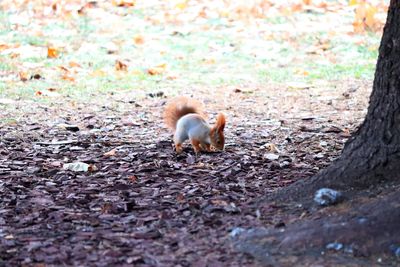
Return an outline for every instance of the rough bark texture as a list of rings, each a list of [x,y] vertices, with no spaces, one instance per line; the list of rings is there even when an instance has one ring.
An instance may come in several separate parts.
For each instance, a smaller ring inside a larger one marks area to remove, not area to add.
[[[289,197],[296,198],[304,197],[322,186],[343,190],[364,189],[379,183],[387,181],[398,181],[400,177],[400,26],[400,0],[391,0],[387,18],[380,46],[373,87],[368,112],[364,121],[359,129],[347,143],[339,159],[311,179],[293,184],[282,194],[278,194],[285,198]]]

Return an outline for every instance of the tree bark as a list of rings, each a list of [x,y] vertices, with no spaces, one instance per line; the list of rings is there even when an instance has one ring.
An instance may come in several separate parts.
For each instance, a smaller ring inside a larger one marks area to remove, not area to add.
[[[368,111],[364,121],[359,128],[347,142],[340,157],[328,167],[309,180],[297,182],[290,187],[284,195],[294,198],[305,196],[321,187],[329,187],[342,190],[353,190],[364,189],[379,183],[387,181],[398,181],[400,177],[400,0],[391,0],[380,46],[379,53]]]

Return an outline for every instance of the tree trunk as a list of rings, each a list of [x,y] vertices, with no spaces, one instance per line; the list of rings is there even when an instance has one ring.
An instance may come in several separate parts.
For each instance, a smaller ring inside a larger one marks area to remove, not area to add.
[[[346,144],[341,155],[333,164],[310,179],[293,184],[289,189],[290,194],[285,194],[295,198],[304,196],[323,186],[341,190],[364,189],[381,182],[399,180],[400,176],[400,0],[391,0],[386,23],[381,41],[372,92],[368,112],[364,121],[358,130]]]

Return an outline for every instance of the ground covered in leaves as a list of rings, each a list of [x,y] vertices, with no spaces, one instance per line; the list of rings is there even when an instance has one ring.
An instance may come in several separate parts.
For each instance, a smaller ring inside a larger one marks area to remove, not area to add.
[[[96,265],[103,266],[131,264],[138,266],[223,266],[257,265],[252,258],[238,252],[231,246],[230,235],[236,228],[264,226],[280,227],[308,216],[301,209],[285,212],[285,203],[258,206],[257,200],[278,188],[308,177],[327,165],[336,157],[351,132],[364,115],[370,82],[348,81],[345,86],[336,86],[334,90],[319,91],[313,88],[278,90],[281,88],[225,88],[226,101],[221,104],[218,91],[198,97],[209,107],[211,121],[217,111],[223,110],[229,117],[226,132],[227,145],[224,153],[203,153],[196,159],[189,145],[182,155],[177,156],[172,149],[171,135],[162,125],[161,113],[166,99],[161,93],[138,99],[132,95],[112,96],[103,104],[80,104],[73,101],[41,104],[29,101],[10,101],[2,104],[6,116],[18,119],[3,124],[1,128],[0,158],[0,185],[1,265],[37,264],[56,265]],[[66,164],[75,162],[90,164],[87,171],[77,172],[63,168]]]

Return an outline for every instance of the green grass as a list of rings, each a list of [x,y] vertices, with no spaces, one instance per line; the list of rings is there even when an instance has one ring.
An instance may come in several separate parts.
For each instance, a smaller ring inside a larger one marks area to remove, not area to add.
[[[210,19],[201,25],[191,26],[189,31],[185,31],[185,27],[169,24],[158,25],[150,23],[144,19],[158,12],[155,10],[128,9],[125,16],[120,17],[121,30],[106,18],[99,20],[84,16],[51,22],[43,25],[40,29],[41,34],[37,35],[26,26],[14,31],[9,21],[10,15],[0,10],[0,42],[9,44],[29,45],[45,49],[47,45],[61,46],[59,58],[50,59],[42,55],[37,55],[23,59],[18,57],[12,58],[7,55],[0,55],[0,71],[14,72],[15,76],[23,69],[24,63],[38,63],[41,67],[26,70],[32,75],[36,72],[43,73],[45,79],[22,82],[17,79],[0,83],[0,97],[25,98],[37,98],[34,93],[56,87],[58,93],[78,99],[87,99],[95,95],[101,96],[111,92],[141,92],[159,90],[165,88],[210,87],[236,85],[251,83],[282,83],[295,81],[338,80],[350,77],[361,79],[372,78],[375,66],[379,36],[375,34],[366,35],[364,44],[360,45],[348,38],[341,36],[330,37],[324,32],[313,32],[286,37],[279,31],[274,31],[274,38],[266,39],[262,34],[246,32],[246,28],[236,32],[224,19]],[[76,73],[70,73],[75,81],[62,80],[60,66],[68,67],[69,62],[76,62],[82,66]],[[274,16],[265,20],[266,27],[293,27],[287,17]],[[329,48],[323,54],[312,56],[306,53],[308,47],[315,45],[320,40],[328,40]],[[147,69],[166,62],[168,71],[159,75],[152,76],[147,73]],[[121,60],[128,63],[129,71],[117,73],[114,68],[115,60]],[[141,34],[146,42],[142,45],[134,43],[133,36]],[[106,48],[113,42],[118,48],[115,53],[108,53]],[[317,18],[322,15],[306,14],[307,18]],[[333,63],[326,60],[329,55],[337,60]],[[168,75],[176,75],[176,80],[167,79]],[[309,75],[302,75],[298,72],[306,71]],[[104,75],[93,75],[97,72],[104,72]],[[202,30],[201,26],[208,26],[208,30]],[[137,25],[138,20],[143,20],[142,25]],[[302,15],[297,15],[293,18],[298,19]]]

